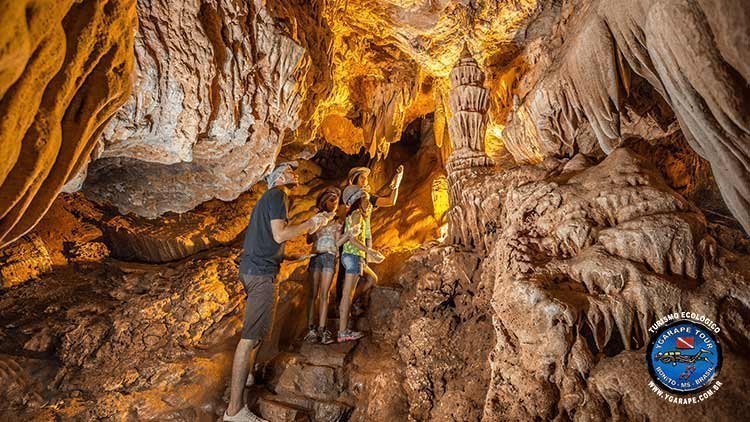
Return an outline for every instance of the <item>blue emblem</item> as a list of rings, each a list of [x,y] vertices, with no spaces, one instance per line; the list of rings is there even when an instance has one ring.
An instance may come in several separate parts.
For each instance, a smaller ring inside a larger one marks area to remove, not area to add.
[[[682,395],[699,392],[708,387],[718,375],[722,364],[722,353],[720,343],[712,331],[702,324],[689,320],[679,320],[658,329],[648,345],[646,355],[649,371],[653,380],[660,386],[671,393]]]

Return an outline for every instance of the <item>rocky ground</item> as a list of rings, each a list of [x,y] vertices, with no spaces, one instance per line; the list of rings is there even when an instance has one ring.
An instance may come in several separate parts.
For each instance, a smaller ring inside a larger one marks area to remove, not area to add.
[[[62,195],[35,231],[3,252],[0,262],[4,290],[0,298],[1,375],[3,379],[1,415],[6,419],[63,420],[214,420],[223,412],[233,349],[240,328],[245,296],[237,279],[237,262],[246,221],[262,185],[231,202],[211,201],[186,214],[169,214],[154,221],[92,203],[80,194]],[[414,176],[404,184],[398,208],[377,210],[373,231],[378,239],[375,246],[390,256],[380,271],[382,285],[373,295],[372,315],[359,321],[372,336],[358,345],[302,345],[299,340],[307,328],[304,320],[309,292],[305,262],[286,261],[280,274],[274,326],[261,348],[255,409],[273,420],[336,420],[343,419],[368,420],[379,415],[403,415],[407,406],[396,374],[400,372],[395,346],[382,341],[399,301],[394,276],[400,273],[399,261],[409,256],[417,246],[438,235],[438,227],[430,208],[430,179],[435,168],[434,148],[429,146],[405,167]],[[304,161],[300,169],[302,184],[292,192],[291,220],[299,222],[312,215],[314,199],[323,185],[320,166]],[[300,255],[310,250],[302,238],[287,244],[287,254]],[[411,230],[394,230],[410,221]]]
[[[657,316],[680,308],[701,312],[721,323],[725,358],[722,393],[701,407],[674,410],[687,420],[731,420],[745,411],[739,398],[748,386],[742,375],[750,364],[741,352],[750,344],[748,324],[750,241],[736,229],[708,220],[700,210],[671,189],[647,160],[626,149],[618,149],[598,165],[586,160],[548,160],[540,164],[508,168],[466,188],[485,191],[478,206],[484,252],[428,240],[418,224],[394,238],[389,234],[416,213],[430,191],[419,177],[406,186],[400,207],[380,210],[374,230],[389,258],[378,270],[382,276],[365,315],[355,323],[369,335],[356,344],[328,346],[301,344],[308,289],[303,262],[291,262],[283,265],[274,327],[262,350],[252,397],[257,411],[271,421],[400,420],[598,419],[607,416],[625,419],[652,418],[664,411],[664,403],[649,394],[643,355],[647,328]],[[1,267],[6,288],[0,298],[0,373],[3,378],[3,417],[36,419],[215,420],[224,409],[232,349],[241,323],[243,292],[236,278],[239,238],[257,193],[252,190],[232,203],[211,202],[184,216],[166,216],[159,222],[124,216],[74,195],[62,196],[38,230],[5,252]],[[293,193],[293,219],[309,215],[309,194],[320,188],[319,169],[312,165],[305,183]],[[293,242],[289,250],[304,254],[304,242]]]

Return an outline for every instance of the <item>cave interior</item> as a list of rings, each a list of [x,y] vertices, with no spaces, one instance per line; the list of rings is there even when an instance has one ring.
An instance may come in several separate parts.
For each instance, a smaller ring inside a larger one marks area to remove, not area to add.
[[[261,344],[246,395],[251,409],[268,421],[344,421],[653,420],[667,415],[683,421],[737,421],[750,414],[750,119],[750,7],[739,0],[89,0],[0,0],[0,420],[121,420],[218,421],[226,411],[234,350],[242,328],[246,295],[237,273],[250,213],[268,187],[265,178],[277,163],[296,160],[299,182],[289,193],[288,221],[302,224],[318,212],[315,198],[329,186],[346,187],[349,169],[368,166],[371,193],[388,197],[393,176],[404,167],[396,204],[372,210],[372,247],[386,258],[370,265],[379,278],[352,323],[367,335],[358,341],[326,345],[303,342],[313,293],[307,259],[312,248],[303,235],[286,242],[286,259],[276,277],[272,327]],[[719,392],[698,404],[680,407],[651,392],[646,356],[654,325],[667,315],[688,311],[715,321],[722,350]],[[331,299],[328,325],[336,326],[338,303]]]

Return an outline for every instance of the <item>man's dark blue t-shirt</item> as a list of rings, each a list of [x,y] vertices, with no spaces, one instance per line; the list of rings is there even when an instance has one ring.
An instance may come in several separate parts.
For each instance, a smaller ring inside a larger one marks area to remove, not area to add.
[[[274,275],[278,274],[284,251],[284,245],[276,242],[272,236],[271,220],[287,220],[287,194],[279,188],[272,188],[264,193],[255,206],[251,214],[250,221],[246,231],[244,242],[244,249],[239,270],[241,274],[260,275]]]

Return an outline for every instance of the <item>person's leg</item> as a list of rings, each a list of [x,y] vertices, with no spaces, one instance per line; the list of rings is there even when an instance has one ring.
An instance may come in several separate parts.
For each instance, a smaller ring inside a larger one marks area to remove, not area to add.
[[[361,316],[369,304],[369,293],[376,283],[378,278],[374,271],[367,264],[363,264],[363,271],[364,277],[357,283],[352,301],[352,309],[351,314],[357,316]]]
[[[321,330],[326,327],[328,312],[328,301],[331,283],[333,279],[333,270],[326,270],[321,273],[321,277],[319,297],[319,317],[318,326]]]
[[[362,338],[363,334],[355,331],[350,331],[348,328],[350,317],[351,302],[357,281],[362,276],[362,269],[363,261],[361,257],[344,253],[343,259],[346,272],[344,282],[343,294],[339,310],[339,332],[336,340],[340,342],[349,341],[353,341]]]
[[[358,274],[345,273],[342,295],[339,310],[339,333],[347,332],[347,328],[352,297],[353,297],[354,285],[359,277]]]
[[[232,372],[230,392],[230,400],[226,411],[228,415],[233,416],[243,408],[244,404],[244,394],[245,382],[252,367],[260,344],[260,340],[240,339],[235,351]]]
[[[344,296],[342,292],[343,290],[345,274],[345,267],[343,261],[343,248],[340,248],[339,252],[340,252],[339,256],[342,257],[339,261],[337,274],[336,275],[336,279],[335,294],[334,303],[340,303],[340,302]]]
[[[307,333],[303,339],[303,341],[310,343],[316,343],[320,340],[318,331],[315,327],[315,308],[318,296],[318,292],[320,281],[320,268],[316,265],[312,275],[312,283],[313,285],[311,290],[307,316],[308,328]]]
[[[321,276],[321,270],[317,267],[313,272],[312,276],[312,280],[313,284],[312,292],[309,303],[308,316],[308,327],[311,328],[315,326],[314,320],[315,314],[315,307],[319,294],[318,289],[319,291]]]
[[[233,416],[244,407],[244,388],[249,374],[254,364],[255,358],[262,339],[270,328],[273,315],[273,306],[275,299],[275,293],[274,276],[254,276],[242,275],[243,283],[247,296],[244,321],[241,338],[235,351],[232,369],[232,377],[230,383],[230,400],[226,412],[227,416]]]
[[[370,289],[377,283],[378,277],[376,273],[371,269],[369,265],[365,264],[363,269],[365,281],[364,283],[360,283],[357,287],[357,291],[356,296],[360,297],[365,300],[365,296]]]

